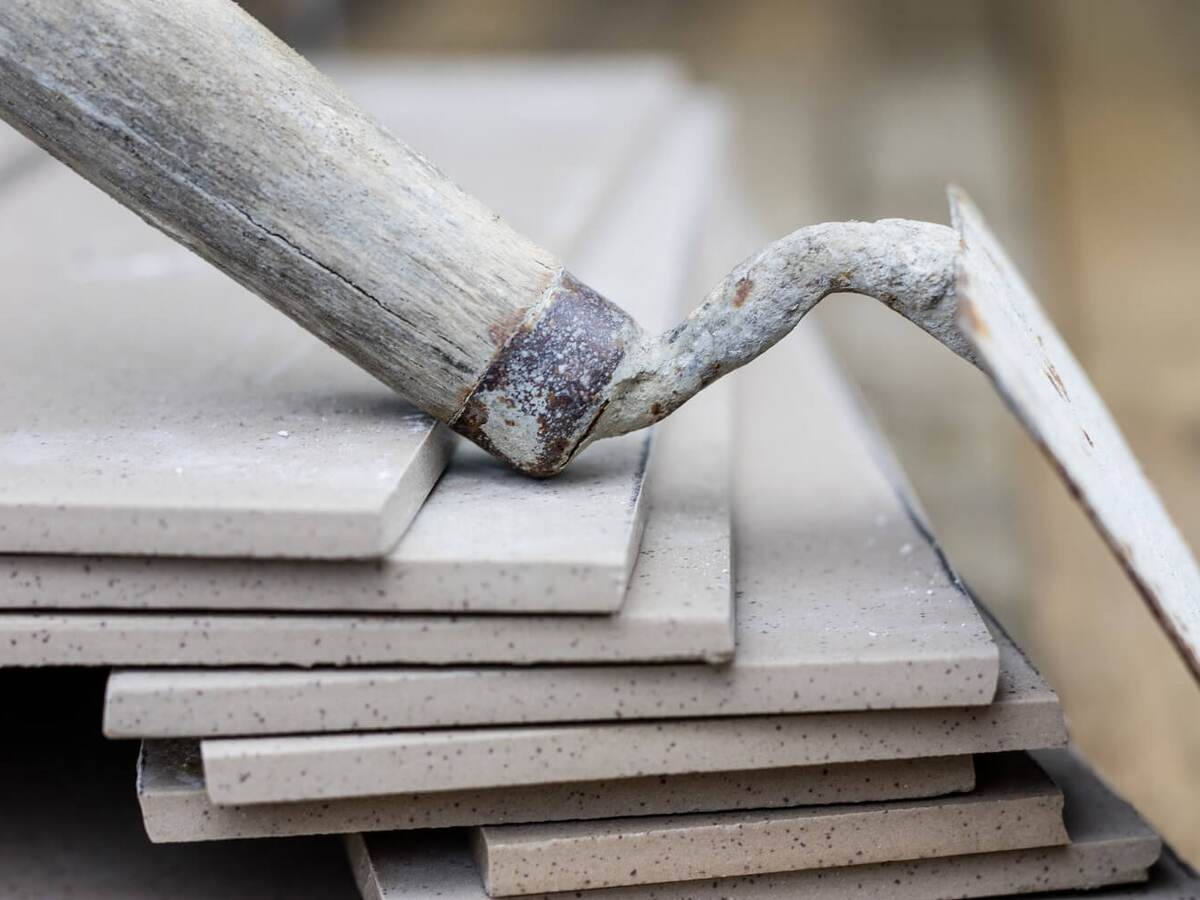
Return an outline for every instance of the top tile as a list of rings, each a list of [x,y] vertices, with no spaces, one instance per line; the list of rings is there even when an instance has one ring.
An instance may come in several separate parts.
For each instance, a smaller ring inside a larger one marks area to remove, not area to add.
[[[451,441],[444,429],[213,268],[65,169],[47,165],[15,185],[0,203],[0,261],[10,282],[0,301],[0,356],[5,387],[0,402],[0,552],[19,552],[335,558],[379,556],[397,541],[445,465]]]

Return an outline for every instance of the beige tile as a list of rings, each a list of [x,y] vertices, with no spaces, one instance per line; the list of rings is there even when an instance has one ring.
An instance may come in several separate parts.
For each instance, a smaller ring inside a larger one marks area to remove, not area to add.
[[[762,900],[816,895],[828,900],[854,900],[874,897],[889,900],[949,900],[953,898],[1016,895],[1039,891],[1036,896],[1053,897],[1058,892],[1143,881],[1159,853],[1160,841],[1130,808],[1107,792],[1085,767],[1060,753],[1038,755],[1039,762],[1054,776],[1066,795],[1066,820],[1070,843],[1063,846],[729,878],[588,891],[586,897],[600,900]],[[463,900],[487,897],[464,839],[453,831],[424,834],[373,834],[348,838],[348,847],[363,898],[374,900],[416,896]],[[1192,875],[1166,859],[1150,884],[1114,888],[1089,895],[1098,898],[1194,898],[1200,886]],[[579,893],[543,896],[580,897]]]
[[[1066,732],[1057,698],[1008,640],[998,636],[1002,662],[1000,683],[995,702],[988,707],[879,711],[550,726],[207,740],[202,743],[206,788],[215,803],[226,805],[544,784],[662,775],[805,766],[864,761],[995,752],[1064,745]]]
[[[940,795],[970,790],[975,782],[970,756],[940,757],[671,776],[657,776],[552,785],[427,793],[325,801],[218,807],[210,801],[205,790],[198,744],[191,741],[145,741],[139,765],[138,796],[148,836],[155,842],[187,842],[244,838],[439,828],[483,824],[603,818],[614,816],[689,813],[715,810],[861,802]]]
[[[8,588],[0,599],[0,609],[68,611],[79,609],[334,612],[382,612],[539,611],[610,612],[621,606],[646,517],[641,497],[651,442],[648,433],[606,442],[559,479],[534,483],[468,443],[460,441],[448,468],[395,547],[380,560],[333,561],[55,555],[0,555],[0,577]]]
[[[60,166],[46,165],[32,172],[0,201],[0,257],[6,274],[0,340],[5,382],[0,414],[0,550],[12,553],[83,553],[327,557],[380,556],[394,544],[416,513],[449,457],[450,435],[365,374],[205,263]]]
[[[471,831],[472,848],[489,896],[510,896],[735,877],[1014,850],[1066,844],[1062,791],[1024,754],[1005,754],[978,760],[976,789],[971,793],[939,798],[781,809],[482,827]]]
[[[729,392],[719,386],[693,408],[662,426],[662,479],[650,478],[651,511],[627,601],[614,616],[394,615],[300,615],[124,613],[0,613],[0,664],[21,665],[81,664],[294,665],[365,665],[379,663],[438,665],[479,663],[612,662],[671,660],[725,660],[733,651],[731,548],[728,471],[731,439]],[[705,450],[701,458],[691,459],[700,447]]]

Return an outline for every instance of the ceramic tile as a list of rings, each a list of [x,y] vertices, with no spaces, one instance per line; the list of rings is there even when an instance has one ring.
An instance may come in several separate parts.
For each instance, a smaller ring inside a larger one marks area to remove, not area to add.
[[[1061,790],[1023,753],[981,758],[977,765],[977,786],[973,792],[948,797],[809,807],[481,827],[471,832],[472,849],[489,895],[509,896],[733,877],[1053,846],[1067,843]]]
[[[240,806],[215,806],[205,791],[198,743],[191,741],[145,741],[139,764],[138,795],[148,836],[155,842],[183,842],[369,831],[402,830],[635,815],[689,813],[715,810],[861,802],[940,795],[971,790],[975,783],[970,756],[940,757],[674,776],[658,776],[554,785],[411,794],[382,797]]]
[[[48,164],[28,173],[0,201],[0,260],[8,279],[0,301],[0,359],[4,360],[5,389],[0,399],[0,550],[9,553],[77,553],[336,558],[379,556],[391,548],[409,524],[449,458],[450,434],[294,324],[67,170]]]
[[[995,701],[990,706],[633,722],[206,740],[202,746],[207,791],[216,804],[227,805],[558,783],[644,776],[790,767],[864,761],[996,752],[1058,746],[1066,743],[1066,730],[1058,700],[1011,642],[999,635],[1002,674]]]
[[[731,549],[729,500],[730,396],[722,386],[688,412],[661,427],[662,477],[650,478],[651,511],[626,602],[616,616],[534,616],[377,614],[373,615],[101,613],[0,613],[0,665],[364,665],[387,663],[438,665],[477,663],[615,662],[670,660],[725,660],[733,650]],[[701,460],[689,458],[698,447],[707,449]]]
[[[1200,888],[1195,876],[1168,854],[1152,870],[1149,884],[1123,884],[1145,881],[1146,872],[1159,856],[1160,840],[1126,805],[1112,796],[1086,768],[1063,753],[1037,754],[1038,760],[1058,782],[1066,795],[1066,821],[1070,843],[1063,846],[729,878],[588,891],[589,900],[766,900],[818,895],[825,900],[876,898],[883,900],[950,900],[954,898],[1025,895],[1066,900],[1077,889],[1102,889],[1088,896],[1103,900],[1158,900],[1194,900]],[[350,837],[348,847],[363,897],[372,900],[416,896],[460,900],[476,900],[487,896],[463,834],[447,832],[375,834]],[[548,896],[562,898],[582,896],[573,892]]]

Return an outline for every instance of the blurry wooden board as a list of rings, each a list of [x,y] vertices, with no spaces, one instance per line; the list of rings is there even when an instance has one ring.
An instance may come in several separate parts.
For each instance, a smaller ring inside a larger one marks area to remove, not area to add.
[[[1015,850],[1067,844],[1062,791],[1024,754],[1004,754],[979,760],[976,790],[948,797],[783,809],[480,827],[471,831],[472,848],[489,896],[497,897],[736,877]]]
[[[971,341],[1007,403],[1048,457],[1079,501],[1200,683],[1200,568],[1092,384],[969,199],[958,190],[950,190],[952,219],[962,241],[957,278],[958,324]]]
[[[936,796],[971,790],[975,782],[971,756],[953,756],[674,776],[656,776],[555,785],[428,793],[324,801],[220,807],[208,800],[197,741],[145,741],[139,763],[137,792],[147,834],[155,842],[180,842],[434,828],[656,814],[664,815],[735,809],[760,809],[831,803],[850,803]]]
[[[584,668],[316,671],[156,671],[116,673],[109,684],[105,727],[109,736],[198,737],[574,721],[593,721],[987,704],[993,699],[999,666],[997,652],[980,617],[902,501],[882,442],[866,428],[816,338],[801,333],[742,381],[739,465],[740,527],[736,658],[725,667],[679,666]],[[667,444],[660,477],[677,478],[704,470],[709,454],[693,439],[683,445]],[[770,381],[805,385],[804,399],[783,424],[770,418]],[[664,424],[698,434],[715,414],[703,393]],[[651,602],[642,593],[662,579],[635,584],[620,619]],[[672,614],[682,620],[699,597],[680,582]],[[587,621],[565,625],[586,634]],[[685,529],[686,517],[670,527]],[[720,381],[710,391],[729,388]]]
[[[206,740],[202,744],[206,788],[212,801],[224,805],[547,784],[618,778],[772,768],[993,752],[1060,746],[1066,743],[1066,730],[1056,696],[1003,634],[997,633],[1002,670],[995,702],[986,707],[875,711],[526,727]]]
[[[602,889],[585,893],[597,900],[763,900],[813,896],[829,900],[952,900],[964,897],[1008,896],[1075,897],[1079,894],[1048,894],[1144,881],[1147,869],[1159,857],[1160,841],[1129,807],[1111,795],[1083,765],[1063,753],[1036,755],[1066,794],[1066,822],[1070,843],[1065,846],[710,880]],[[346,841],[356,879],[365,900],[436,896],[451,900],[482,900],[488,895],[462,835],[455,832],[356,835]],[[1167,857],[1154,870],[1151,882],[1097,891],[1088,897],[1159,900],[1194,900],[1200,887],[1193,874]],[[581,896],[579,892],[551,895],[564,898]]]
[[[1031,280],[1121,427],[1136,456],[1191,548],[1200,548],[1200,311],[1196,303],[1196,249],[1200,244],[1200,179],[1195,178],[1195,161],[1200,155],[1200,118],[1192,114],[1200,80],[1191,50],[1200,38],[1200,21],[1192,4],[1158,3],[1152,16],[1136,6],[1110,5],[1100,14],[1086,1],[1030,7],[1030,25],[1045,43],[1036,80],[1050,89],[1042,103],[1058,141],[1037,144],[1052,192],[1039,203],[1050,223],[1043,248],[1053,280]],[[1028,542],[1034,549],[1031,645],[1059,688],[1071,717],[1073,737],[1101,773],[1130,799],[1193,866],[1200,858],[1200,689],[1148,606],[1144,603],[1049,469],[1037,459],[1025,469]],[[981,205],[1007,246],[1012,233],[994,220],[991,199]]]

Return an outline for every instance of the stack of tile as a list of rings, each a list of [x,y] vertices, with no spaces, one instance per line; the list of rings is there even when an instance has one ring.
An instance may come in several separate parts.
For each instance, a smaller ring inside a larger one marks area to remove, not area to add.
[[[103,729],[110,738],[142,738],[136,797],[151,841],[194,845],[200,880],[171,886],[177,896],[285,891],[291,896],[337,896],[326,847],[301,836],[342,835],[363,897],[746,897],[882,895],[935,898],[1095,888],[1143,881],[1160,856],[1159,838],[1068,753],[1057,697],[957,582],[887,451],[809,328],[731,382],[720,382],[651,434],[599,444],[553,482],[531,483],[462,445],[309,337],[70,175],[45,161],[0,189],[1,254],[9,280],[0,350],[6,368],[0,494],[0,665],[118,667],[107,682]],[[719,105],[660,64],[367,68],[333,63],[334,74],[383,119],[528,232],[568,257],[579,274],[659,328],[696,293],[698,221],[733,228],[731,206],[706,216],[722,178],[727,123]],[[118,856],[145,895],[182,866],[117,837],[108,794],[78,818],[47,801],[54,772],[80,765],[77,745],[41,748],[44,779],[8,785],[79,842],[71,877],[97,889]],[[34,830],[2,822],[15,889],[51,882]],[[1139,896],[1185,896],[1192,875],[1167,855]],[[248,837],[292,839],[227,845],[203,843]],[[237,886],[252,857],[259,871]]]

